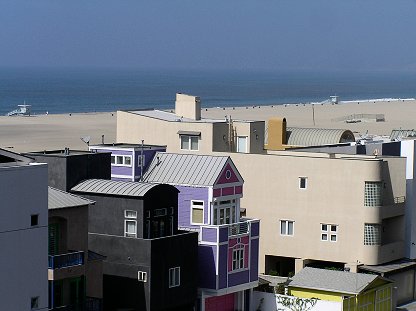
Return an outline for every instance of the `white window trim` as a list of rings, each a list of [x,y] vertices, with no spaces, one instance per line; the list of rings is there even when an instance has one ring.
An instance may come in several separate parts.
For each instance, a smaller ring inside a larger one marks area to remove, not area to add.
[[[185,135],[183,134],[178,137],[180,137],[179,141],[180,145],[180,150],[195,151],[199,151],[199,140],[200,142],[199,136],[191,135]],[[186,149],[182,148],[182,137],[187,137],[188,139],[189,148]],[[191,137],[192,138],[197,138],[198,143],[197,145],[197,149],[192,149]]]
[[[147,282],[147,272],[143,271],[138,271],[138,281],[141,282],[145,282],[143,283]]]
[[[305,190],[308,188],[308,178],[304,176],[300,176],[298,180],[299,182],[298,187],[300,188],[298,189]],[[303,189],[301,186],[301,180],[304,179],[305,181],[305,186]]]
[[[248,136],[237,136],[237,150],[235,150],[239,153],[248,153]],[[239,151],[240,147],[239,149],[239,138],[244,138],[246,139],[246,143],[245,150],[243,151]]]
[[[180,267],[174,267],[169,269],[169,288],[179,287],[180,285]],[[177,281],[176,278],[173,281],[171,278],[171,271],[174,271],[173,275],[176,277],[176,271],[178,271],[177,275],[178,277]]]
[[[205,205],[204,201],[200,200],[191,200],[190,218],[192,226],[193,225],[200,225],[205,224]],[[193,219],[193,210],[194,208],[198,209],[202,209],[202,214],[203,218],[202,223],[194,222]],[[201,205],[196,205],[192,204],[195,202],[202,203],[202,207]]]
[[[321,226],[321,230],[320,237],[321,241],[326,242],[330,242],[334,243],[338,242],[338,232],[339,234],[338,225],[336,224],[321,223],[320,226]],[[324,240],[322,237],[323,233],[327,235],[327,240]],[[336,227],[336,231],[331,231],[331,227],[334,226]],[[327,226],[327,230],[323,230],[322,226],[325,225]],[[336,238],[335,242],[334,240],[333,242],[331,238],[333,236],[337,237]]]
[[[244,261],[245,251],[244,247],[238,247],[240,248],[233,249],[232,256],[232,272],[239,271],[240,271],[246,268],[244,266]],[[234,254],[241,254],[241,257],[236,259],[234,258]],[[236,268],[234,268],[234,263],[238,263],[236,265]]]
[[[294,236],[295,226],[294,227],[295,222],[296,221],[283,219],[279,221],[280,225],[279,230],[280,235],[283,236],[288,237],[292,237]],[[293,224],[293,227],[292,234],[287,234],[289,225],[287,224],[290,222],[294,223]],[[284,222],[286,230],[286,234],[282,234],[282,226]]]
[[[137,238],[137,211],[131,210],[125,210],[124,213],[125,218],[124,223],[124,236],[126,237],[130,237]],[[130,222],[134,222],[135,224],[135,233],[133,233],[127,232],[127,223]],[[134,216],[128,216],[127,213],[130,212],[134,213]]]
[[[115,154],[111,156],[115,156],[115,163],[111,163],[112,166],[125,167],[132,167],[132,156],[130,155],[119,155]],[[117,157],[122,157],[123,161],[122,161],[123,163],[122,164],[118,164],[117,161]],[[130,164],[125,164],[126,162],[126,158],[130,158]]]

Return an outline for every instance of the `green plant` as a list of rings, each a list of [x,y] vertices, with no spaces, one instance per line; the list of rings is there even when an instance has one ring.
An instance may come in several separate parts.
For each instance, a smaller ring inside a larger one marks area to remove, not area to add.
[[[279,276],[279,273],[275,270],[269,270],[269,275],[274,276]]]

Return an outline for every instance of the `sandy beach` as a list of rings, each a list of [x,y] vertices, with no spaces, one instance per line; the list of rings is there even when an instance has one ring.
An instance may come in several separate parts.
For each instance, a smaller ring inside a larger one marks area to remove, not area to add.
[[[365,133],[383,135],[389,135],[392,129],[416,129],[416,100],[386,100],[384,101],[362,101],[334,104],[303,104],[231,107],[223,108],[203,108],[202,117],[215,118],[223,118],[227,115],[234,119],[255,120],[266,120],[272,116],[286,117],[288,126],[299,127],[334,128],[343,128],[352,130],[357,135]],[[61,149],[65,147],[84,150],[88,146],[79,138],[90,136],[90,144],[101,143],[102,135],[104,135],[105,142],[115,142],[116,134],[116,112],[106,112],[104,113],[81,113],[49,115],[40,115],[28,117],[0,117],[0,147],[17,152],[34,151],[49,149]],[[367,122],[349,123],[333,120],[339,118],[355,114],[384,114],[385,122]],[[316,121],[314,126],[313,113]]]

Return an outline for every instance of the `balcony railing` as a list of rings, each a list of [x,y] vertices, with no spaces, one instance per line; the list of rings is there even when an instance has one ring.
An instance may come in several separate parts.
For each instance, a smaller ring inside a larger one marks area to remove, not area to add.
[[[232,224],[229,226],[228,235],[231,236],[243,234],[247,234],[249,231],[249,225],[247,221],[243,222],[237,223],[236,224]]]
[[[57,255],[49,255],[48,258],[48,268],[51,269],[57,269],[69,267],[73,266],[82,265],[84,264],[84,252],[82,251],[78,251],[80,252],[75,252]]]

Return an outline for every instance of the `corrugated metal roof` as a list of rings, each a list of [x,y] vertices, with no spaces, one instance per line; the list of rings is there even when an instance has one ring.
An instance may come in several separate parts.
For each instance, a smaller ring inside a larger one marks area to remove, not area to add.
[[[143,180],[147,182],[155,182],[179,185],[212,186],[215,182],[227,162],[230,157],[224,156],[217,156],[197,155],[183,154],[161,153],[158,152],[154,157],[146,172],[143,177]]]
[[[413,130],[411,130],[393,129],[391,133],[390,138],[392,140],[399,140],[403,138],[412,137],[416,137],[416,131],[412,129]]]
[[[305,267],[293,277],[291,282],[289,283],[289,287],[296,287],[335,292],[339,293],[358,294],[362,292],[366,287],[380,276],[368,274],[347,272],[313,268],[309,267]]]
[[[159,185],[158,184],[154,184],[138,182],[133,182],[117,181],[97,179],[90,179],[82,182],[71,189],[72,191],[79,192],[116,195],[125,196],[143,197],[149,190]]]
[[[91,200],[86,199],[76,195],[74,195],[64,191],[50,187],[48,187],[48,209],[55,209],[73,207],[84,206],[90,204],[94,204],[95,202]]]
[[[379,265],[375,266],[363,265],[359,267],[360,269],[372,272],[384,274],[385,273],[395,272],[406,269],[416,266],[416,262],[407,259],[403,259],[398,261],[386,264]]]
[[[288,127],[286,130],[287,145],[300,146],[314,146],[336,144],[344,142],[355,142],[354,134],[350,130],[342,129],[327,129],[305,128],[298,128]]]

